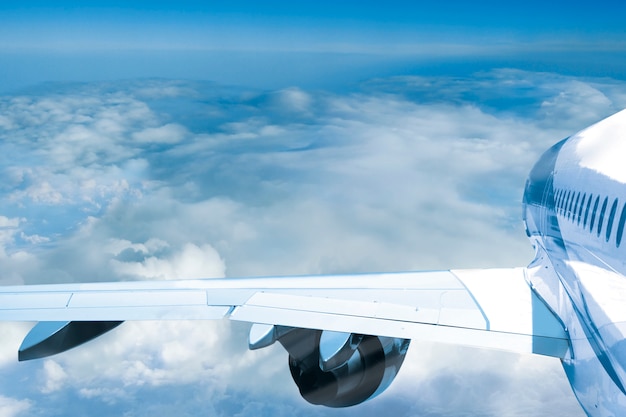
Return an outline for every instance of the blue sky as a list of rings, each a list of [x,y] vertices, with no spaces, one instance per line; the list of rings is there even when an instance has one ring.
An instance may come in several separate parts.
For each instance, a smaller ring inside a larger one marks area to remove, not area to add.
[[[232,2],[208,5],[194,2],[67,2],[0,3],[0,262],[1,284],[386,271],[511,266],[525,266],[533,256],[520,220],[520,200],[525,177],[539,154],[553,143],[626,106],[626,35],[622,28],[626,6],[616,2],[588,5],[563,3],[444,2]],[[397,416],[582,416],[557,360],[413,342],[399,379],[380,398],[353,409],[328,411],[301,401],[288,373],[286,354],[280,348],[247,352],[245,325],[186,323],[128,323],[87,346],[45,361],[17,364],[16,350],[29,325],[2,324],[3,343],[0,347],[0,416],[95,416],[175,414],[183,416],[327,415],[350,416],[393,411]]]
[[[618,2],[589,5],[584,3],[550,2],[505,3],[492,1],[478,2],[355,2],[230,2],[224,4],[184,2],[83,2],[78,6],[73,2],[4,2],[0,7],[0,81],[0,92],[48,81],[85,81],[145,77],[157,77],[211,80],[229,84],[276,88],[294,85],[333,89],[365,79],[411,72],[454,72],[480,69],[486,66],[514,66],[532,70],[553,71],[591,75],[622,77],[626,63],[623,51],[626,40],[622,27],[625,6]]]
[[[392,36],[395,31],[420,32],[442,32],[449,28],[466,29],[486,33],[495,29],[507,33],[518,34],[522,39],[554,33],[574,34],[595,36],[612,34],[617,35],[622,34],[620,17],[625,8],[622,3],[614,1],[601,2],[594,5],[558,1],[547,4],[537,1],[521,3],[505,3],[497,1],[482,1],[478,2],[452,1],[437,3],[392,0],[387,2],[359,1],[347,0],[342,2],[322,1],[312,2],[308,1],[298,2],[268,1],[262,3],[251,1],[211,2],[181,1],[177,2],[139,1],[85,1],[80,3],[56,1],[3,2],[1,8],[7,17],[24,22],[45,22],[43,29],[59,23],[72,23],[78,26],[99,23],[103,26],[124,28],[128,23],[134,21],[138,30],[150,29],[149,24],[165,24],[165,32],[170,27],[180,27],[200,22],[215,23],[220,21],[237,26],[260,27],[275,31],[282,29],[267,27],[273,24],[295,28],[305,22],[311,24],[310,32],[321,29],[346,30],[365,30],[360,33],[367,36],[377,32],[384,37]]]

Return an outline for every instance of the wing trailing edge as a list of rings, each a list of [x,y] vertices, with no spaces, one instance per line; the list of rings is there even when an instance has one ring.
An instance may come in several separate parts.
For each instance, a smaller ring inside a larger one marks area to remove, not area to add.
[[[542,302],[525,280],[525,268],[505,268],[380,274],[165,281],[26,286],[0,288],[0,320],[17,321],[56,321],[62,330],[53,331],[55,325],[44,325],[38,330],[47,329],[49,334],[33,339],[24,346],[35,346],[34,340],[51,346],[60,336],[69,332],[72,343],[60,343],[64,347],[72,347],[99,335],[97,329],[107,329],[108,324],[94,326],[95,322],[113,323],[128,320],[228,319],[261,324],[408,339],[417,339],[526,353],[532,353],[562,358],[566,356],[569,348],[568,334],[558,317]],[[92,329],[81,335],[80,324],[62,325],[68,322],[92,322]],[[267,339],[258,341],[259,346],[271,342]]]

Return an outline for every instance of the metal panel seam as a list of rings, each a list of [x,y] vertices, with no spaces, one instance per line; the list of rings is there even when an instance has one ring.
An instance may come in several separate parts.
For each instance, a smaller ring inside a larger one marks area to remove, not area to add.
[[[466,285],[460,278],[453,270],[449,270],[450,273],[458,280],[474,302],[484,319],[486,324],[486,330],[490,332],[490,322],[487,316],[479,303],[478,303],[473,294]]]

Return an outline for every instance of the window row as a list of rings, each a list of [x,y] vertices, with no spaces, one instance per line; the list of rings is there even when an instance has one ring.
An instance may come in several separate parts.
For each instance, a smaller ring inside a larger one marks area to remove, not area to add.
[[[595,233],[599,239],[604,225],[604,237],[607,243],[610,241],[614,223],[619,204],[619,199],[615,198],[611,201],[608,196],[595,195],[573,190],[560,189],[555,192],[555,207],[557,214],[576,224],[591,233]],[[626,221],[626,203],[624,203],[621,208],[615,234],[615,243],[616,247],[620,246],[623,236],[624,228]]]

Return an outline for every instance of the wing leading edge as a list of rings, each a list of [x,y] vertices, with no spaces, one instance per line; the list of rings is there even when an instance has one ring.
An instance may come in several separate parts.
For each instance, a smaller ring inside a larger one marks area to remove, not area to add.
[[[237,321],[440,342],[564,358],[569,348],[569,338],[561,322],[536,295],[526,281],[524,268],[464,270],[335,276],[192,280],[48,285],[5,287],[0,288],[0,321],[85,322],[113,322],[129,320],[228,319]]]

